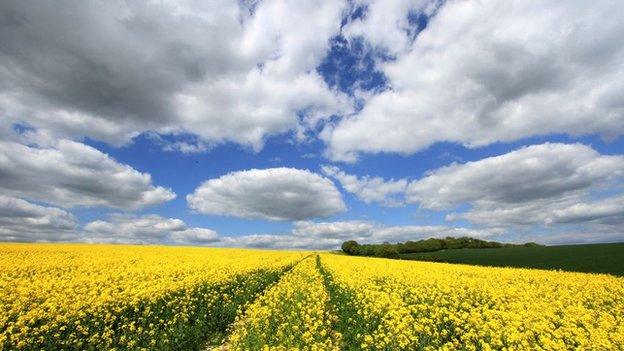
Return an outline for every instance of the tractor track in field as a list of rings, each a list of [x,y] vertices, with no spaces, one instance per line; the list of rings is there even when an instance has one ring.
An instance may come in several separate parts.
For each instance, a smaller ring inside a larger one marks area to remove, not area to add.
[[[206,346],[201,350],[210,351],[225,351],[230,349],[228,338],[232,331],[231,329],[234,325],[235,318],[234,320],[229,320],[224,330],[220,330],[215,332],[207,338]],[[279,284],[283,277],[290,273],[295,267],[305,260],[310,258],[313,255],[311,254],[302,258],[283,271],[280,275],[278,279],[264,287],[263,289],[255,294],[254,298],[246,302],[242,307],[242,314],[235,317],[243,317],[245,314],[248,306],[262,296],[269,290]],[[221,339],[221,342],[217,344],[212,343],[217,339]]]
[[[331,340],[331,344],[336,345],[333,350],[342,349],[342,333],[336,330],[335,327],[339,322],[334,313],[336,309],[335,303],[328,284],[330,279],[329,275],[322,266],[319,254],[314,254],[305,257],[296,263],[282,274],[278,280],[266,287],[266,289],[256,295],[255,299],[249,302],[247,306],[250,306],[267,294],[273,289],[279,289],[280,285],[286,276],[300,265],[307,260],[314,260],[314,265],[315,275],[320,276],[320,282],[316,286],[320,285],[322,290],[326,293],[328,297],[327,301],[323,305],[323,310],[329,315],[334,316],[334,318],[329,318],[331,321],[330,328],[328,331],[328,339]],[[228,327],[223,343],[216,345],[209,345],[203,350],[208,351],[223,351],[240,349],[231,344],[231,334],[235,332],[237,327],[236,323],[231,323]],[[242,314],[236,318],[244,319],[248,318],[246,309]]]

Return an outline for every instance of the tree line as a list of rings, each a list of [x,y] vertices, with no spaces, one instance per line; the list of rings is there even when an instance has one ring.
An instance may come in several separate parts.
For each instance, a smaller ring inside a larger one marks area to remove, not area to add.
[[[400,243],[392,244],[388,243],[378,244],[360,244],[353,240],[346,241],[342,244],[341,248],[343,252],[349,255],[382,257],[387,258],[399,258],[401,254],[413,253],[430,252],[450,249],[481,248],[492,248],[533,247],[542,245],[532,242],[521,244],[502,243],[494,241],[489,241],[467,237],[460,237],[458,238],[450,237],[440,239],[436,238],[432,238],[415,241],[408,241],[404,243]]]

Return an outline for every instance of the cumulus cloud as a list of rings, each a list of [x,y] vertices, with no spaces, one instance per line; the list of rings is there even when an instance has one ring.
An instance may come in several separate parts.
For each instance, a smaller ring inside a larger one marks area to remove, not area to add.
[[[139,133],[151,131],[167,134],[187,133],[197,134],[205,142],[231,141],[261,149],[265,136],[308,127],[331,115],[351,111],[348,98],[329,88],[315,70],[328,49],[328,39],[338,32],[346,1],[274,1],[249,4],[235,0],[214,2],[170,1],[137,3],[113,0],[99,3],[74,1],[38,4],[19,1],[4,1],[0,6],[0,86],[0,109],[5,119],[23,121],[66,138],[90,137],[117,145],[127,143]]]
[[[347,240],[353,238],[359,238],[370,237],[378,225],[372,222],[354,220],[354,221],[320,222],[303,221],[295,222],[292,234],[297,237],[308,237],[316,239],[336,239]]]
[[[407,226],[393,226],[383,227],[378,230],[373,237],[373,243],[383,241],[396,242],[425,239],[433,237],[441,238],[449,236],[454,237],[460,237],[467,236],[475,238],[488,238],[506,233],[503,228],[479,228],[475,229],[471,228],[456,227],[439,225],[433,226],[426,226],[411,225]]]
[[[144,134],[147,138],[160,147],[162,151],[173,152],[178,152],[185,154],[201,153],[210,150],[211,146],[210,144],[203,141],[195,136],[185,134],[176,136],[171,140],[166,139],[156,133],[151,132]]]
[[[171,190],[153,185],[150,174],[140,172],[127,165],[121,164],[110,157],[94,148],[78,142],[63,139],[51,141],[52,145],[47,146],[30,145],[12,141],[0,141],[0,193],[18,197],[23,197],[64,207],[89,206],[104,206],[131,210],[159,204],[174,199],[175,195]]]
[[[150,243],[157,243],[161,244],[165,243],[202,245],[218,242],[219,238],[216,231],[204,228],[196,228],[190,227],[180,219],[172,218],[167,218],[156,215],[133,216],[120,214],[116,214],[111,216],[108,220],[98,220],[87,223],[82,234],[81,241],[100,242],[129,243],[139,243],[143,244]]]
[[[217,232],[211,229],[205,228],[189,228],[179,231],[175,231],[171,233],[171,239],[176,243],[200,245],[212,244],[219,241],[220,239]]]
[[[597,187],[617,178],[624,176],[624,156],[616,156],[602,155],[588,146],[581,144],[555,144],[547,143],[522,148],[506,154],[463,164],[455,164],[435,170],[425,177],[410,184],[407,190],[408,201],[418,203],[427,208],[436,209],[452,208],[468,201],[480,206],[496,207],[501,204],[525,203],[538,200],[554,198],[558,199]]]
[[[513,204],[499,204],[496,208],[490,207],[476,206],[465,212],[457,213],[452,213],[446,216],[447,220],[465,219],[473,223],[488,226],[532,226],[536,225],[559,232],[571,231],[572,227],[582,228],[586,230],[595,232],[600,231],[608,234],[621,233],[621,227],[624,222],[624,201],[622,195],[618,195],[596,200],[589,199],[585,197],[576,195],[559,198],[549,199]],[[547,240],[549,235],[544,235],[543,239]]]
[[[624,225],[624,195],[619,195],[587,203],[578,203],[565,207],[559,209],[555,209],[550,217],[546,219],[546,223],[577,223],[590,222],[603,224]]]
[[[359,33],[373,45],[385,46],[389,52],[399,52],[394,60],[378,64],[378,68],[384,73],[391,88],[378,94],[370,94],[362,110],[326,127],[321,136],[328,145],[327,155],[336,160],[355,161],[359,153],[395,152],[405,154],[413,153],[441,141],[457,142],[469,147],[477,147],[499,141],[510,141],[529,136],[563,132],[571,135],[600,134],[608,138],[624,134],[624,36],[624,24],[619,15],[619,1],[583,2],[536,1],[481,1],[445,1],[411,44],[396,38],[398,31],[389,34],[382,30],[373,35],[369,33],[379,18],[374,12],[383,13],[395,9],[397,13],[386,18],[402,17],[405,24],[405,6],[370,6],[366,17],[353,25],[353,34]],[[410,47],[402,53],[399,49],[406,45]],[[403,38],[411,34],[404,30]]]
[[[299,237],[287,234],[252,234],[254,235],[233,236],[223,237],[219,245],[229,247],[261,248],[264,249],[276,249],[319,250],[326,250],[338,248],[343,241],[336,239],[331,239],[319,240],[315,238],[305,237]]]
[[[436,8],[436,1],[416,0],[402,0],[366,1],[354,1],[359,8],[363,9],[364,15],[348,23],[343,30],[343,34],[350,39],[362,37],[371,45],[373,49],[386,50],[391,55],[401,54],[409,49],[412,37],[417,34],[412,23],[410,23],[408,16],[420,13],[431,16]]]
[[[355,240],[361,243],[401,242],[409,240],[419,240],[433,237],[460,236],[467,236],[485,238],[501,234],[503,230],[494,228],[486,229],[473,229],[457,227],[439,226],[419,226],[415,225],[399,226],[386,226],[380,223],[354,220],[354,221],[320,222],[303,221],[295,223],[293,230],[290,234],[264,234],[224,237],[219,245],[264,248],[274,248],[317,249],[321,250],[338,249],[345,240]]]
[[[362,243],[399,242],[410,240],[417,240],[435,237],[445,237],[449,236],[458,237],[462,236],[481,237],[488,237],[502,233],[500,229],[472,229],[459,227],[437,226],[408,225],[400,226],[389,226],[374,222],[352,221],[341,221],[339,222],[304,222],[296,223],[293,234],[299,237],[317,238],[317,240],[328,239],[341,239],[340,243],[345,240],[356,240]]]
[[[348,192],[356,195],[361,200],[368,204],[375,202],[381,203],[383,205],[391,207],[399,206],[405,202],[401,197],[405,192],[408,182],[406,179],[392,180],[385,180],[380,177],[368,177],[370,176],[359,177],[345,173],[335,166],[323,166],[322,169],[325,174],[338,180],[343,188]]]
[[[447,220],[465,219],[472,223],[491,227],[538,226],[558,231],[570,230],[571,224],[589,231],[599,225],[601,231],[619,232],[624,206],[621,195],[612,195],[618,193],[624,178],[624,156],[602,155],[588,146],[580,144],[543,144],[523,148],[506,154],[463,164],[455,164],[435,170],[425,177],[409,184],[407,192],[407,200],[429,209],[453,209],[466,204],[469,210],[446,215]]]
[[[90,222],[81,227],[74,216],[70,213],[59,208],[37,205],[24,200],[0,195],[0,240],[5,241],[40,242],[55,242],[53,241],[141,244],[211,245],[216,245],[221,239],[217,232],[208,228],[190,227],[182,220],[175,218],[167,218],[157,215],[150,214],[141,216],[124,214],[112,214],[106,220],[100,219]]]
[[[191,194],[187,195],[187,201],[190,208],[204,214],[223,215],[244,218],[255,218],[273,220],[301,220],[319,217],[329,217],[345,210],[345,206],[340,193],[329,179],[309,171],[290,168],[273,168],[271,169],[255,169],[230,173],[221,177],[205,181]]]
[[[624,205],[620,192],[624,176],[624,155],[602,155],[587,145],[573,144],[546,143],[526,147],[501,155],[464,163],[456,163],[431,171],[421,179],[410,181],[406,179],[388,180],[378,177],[349,175],[335,167],[325,167],[323,171],[339,180],[345,189],[367,203],[376,202],[387,204],[390,196],[395,203],[417,204],[421,208],[438,211],[457,210],[462,211],[447,213],[446,221],[464,220],[489,228],[504,228],[538,226],[556,231],[569,230],[572,224],[603,231],[608,236],[609,227],[612,234],[620,230],[616,227],[622,224]]]
[[[66,240],[74,238],[77,225],[76,219],[71,213],[55,207],[47,207],[31,203],[21,199],[0,195],[0,241],[53,241]]]

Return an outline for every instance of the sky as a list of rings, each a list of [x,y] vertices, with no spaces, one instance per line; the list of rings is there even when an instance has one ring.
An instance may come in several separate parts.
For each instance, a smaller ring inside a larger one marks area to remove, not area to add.
[[[0,2],[0,241],[37,242],[90,242],[296,249],[333,249],[351,238],[362,243],[395,242],[435,237],[464,236],[507,242],[537,242],[550,245],[624,241],[624,40],[620,1],[383,0],[237,1],[68,1],[48,2],[9,0]]]

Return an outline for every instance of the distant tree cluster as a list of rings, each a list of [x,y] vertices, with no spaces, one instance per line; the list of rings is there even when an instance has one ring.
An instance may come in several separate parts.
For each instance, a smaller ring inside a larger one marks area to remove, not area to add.
[[[342,251],[349,255],[381,257],[388,258],[399,258],[399,254],[431,252],[449,249],[484,248],[499,248],[522,247],[533,247],[542,245],[533,242],[529,242],[524,244],[514,244],[489,241],[467,237],[461,237],[457,238],[451,237],[447,237],[442,239],[433,238],[416,241],[408,241],[404,243],[400,243],[392,244],[388,243],[378,244],[360,244],[353,240],[347,241],[342,244]]]

